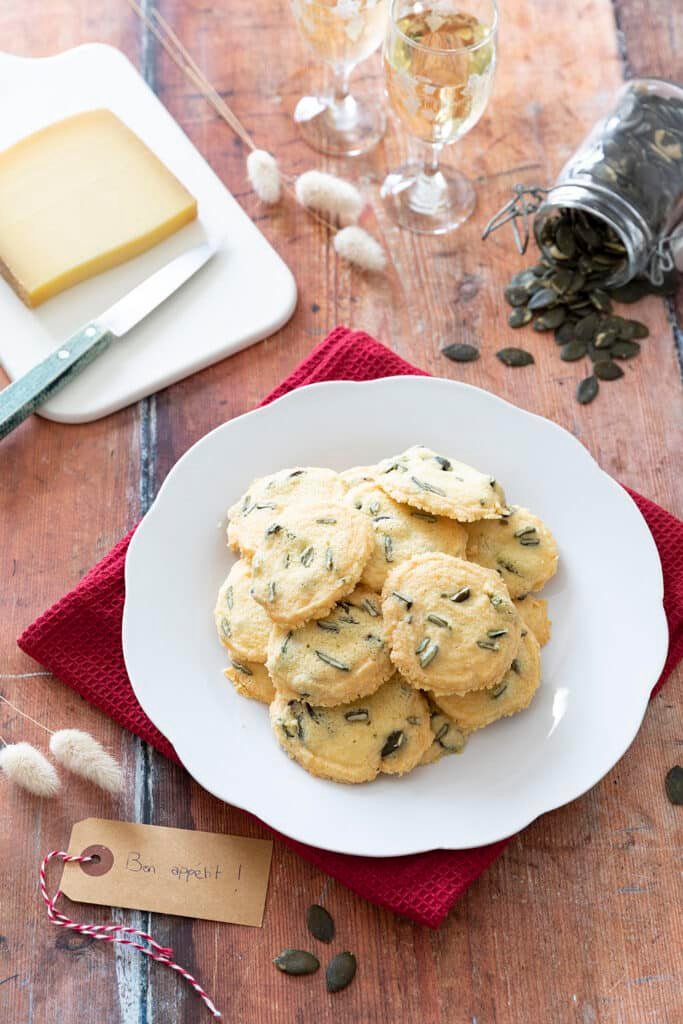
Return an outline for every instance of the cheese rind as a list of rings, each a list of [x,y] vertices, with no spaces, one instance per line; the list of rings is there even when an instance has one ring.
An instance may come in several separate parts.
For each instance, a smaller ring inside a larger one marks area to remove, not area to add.
[[[156,156],[115,114],[103,108],[74,115],[40,130],[0,153],[0,271],[27,305],[32,308],[77,283],[141,254],[197,217],[197,201]]]

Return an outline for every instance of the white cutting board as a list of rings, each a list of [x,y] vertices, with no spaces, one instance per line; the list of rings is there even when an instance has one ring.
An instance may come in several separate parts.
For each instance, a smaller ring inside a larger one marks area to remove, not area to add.
[[[0,150],[42,126],[85,109],[108,107],[149,145],[199,201],[199,219],[143,255],[67,290],[31,311],[0,278],[0,361],[12,380],[25,372],[84,323],[101,312],[176,255],[207,237],[223,239],[215,257],[189,282],[130,333],[104,353],[74,381],[39,410],[42,415],[61,422],[84,422],[104,416],[266,337],[284,324],[294,311],[297,295],[294,277],[125,56],[112,46],[91,43],[48,58],[28,59],[0,53]],[[225,126],[226,142],[230,142],[230,129]]]

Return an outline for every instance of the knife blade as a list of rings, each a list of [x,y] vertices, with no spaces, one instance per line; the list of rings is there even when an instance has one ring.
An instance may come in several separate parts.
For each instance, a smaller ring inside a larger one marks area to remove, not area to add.
[[[208,241],[184,252],[154,273],[108,309],[90,321],[53,351],[43,360],[0,392],[0,439],[5,437],[37,408],[63,387],[109,346],[113,340],[121,338],[190,279],[217,252],[218,244]]]

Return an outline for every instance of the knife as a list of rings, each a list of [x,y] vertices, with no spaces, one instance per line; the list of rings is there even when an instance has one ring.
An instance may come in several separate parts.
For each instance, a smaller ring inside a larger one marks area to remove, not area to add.
[[[37,408],[63,387],[108,347],[113,340],[121,338],[194,275],[217,251],[217,244],[206,242],[181,254],[149,277],[106,311],[86,324],[39,363],[0,392],[0,439],[5,437]]]

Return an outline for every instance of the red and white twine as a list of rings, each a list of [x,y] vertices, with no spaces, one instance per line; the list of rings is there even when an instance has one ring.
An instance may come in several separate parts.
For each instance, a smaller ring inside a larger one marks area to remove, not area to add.
[[[56,859],[66,863],[87,863],[94,860],[93,856],[71,855],[62,851],[53,850],[44,857],[40,869],[40,893],[47,907],[48,918],[55,925],[100,940],[119,943],[130,946],[159,963],[170,968],[184,978],[202,1000],[214,1018],[221,1019],[222,1015],[217,1009],[210,998],[193,975],[173,960],[173,950],[157,943],[152,936],[138,929],[117,924],[105,925],[82,924],[73,921],[57,909],[56,905],[62,893],[59,889],[53,897],[48,894],[46,886],[46,868],[51,861]],[[124,936],[136,936],[146,942],[147,946]]]

